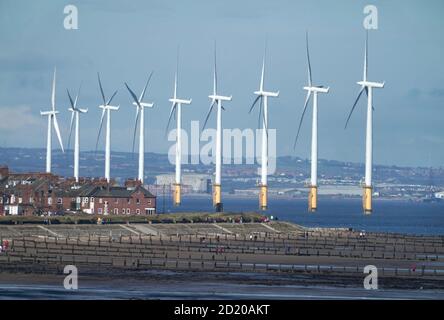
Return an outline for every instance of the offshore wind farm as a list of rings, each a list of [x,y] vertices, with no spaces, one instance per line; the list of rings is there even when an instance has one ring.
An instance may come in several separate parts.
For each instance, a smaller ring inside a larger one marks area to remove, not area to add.
[[[268,184],[267,180],[269,163],[268,118],[268,97],[279,97],[279,91],[273,92],[264,90],[266,55],[267,47],[265,46],[261,72],[259,90],[253,92],[256,96],[249,110],[250,114],[259,101],[259,119],[258,123],[261,127],[261,162],[259,192],[259,210],[266,211],[268,207]],[[221,104],[232,100],[232,96],[223,96],[218,93],[218,81],[216,47],[215,42],[214,49],[213,91],[209,96],[211,103],[202,128],[204,130],[214,109],[216,114],[215,150],[212,150],[214,162],[213,205],[216,212],[223,212],[221,180],[222,166],[222,112],[226,108]],[[385,83],[367,82],[368,62],[368,32],[366,32],[363,80],[357,83],[362,86],[346,121],[346,127],[355,108],[363,92],[368,96],[365,160],[365,180],[363,196],[363,212],[369,215],[372,211],[372,142],[372,112],[374,108],[372,102],[372,88],[383,88]],[[312,145],[311,150],[311,175],[309,187],[308,212],[315,212],[317,208],[317,168],[318,164],[317,107],[318,93],[329,93],[330,87],[312,85],[312,72],[309,52],[307,31],[306,36],[306,44],[308,85],[303,88],[307,93],[294,144],[295,147],[311,95],[313,95]],[[178,82],[179,52],[178,50],[173,97],[168,99],[172,104],[166,128],[168,130],[173,114],[176,121],[175,174],[173,202],[177,206],[182,204],[181,179],[182,145],[182,104],[189,105],[192,100],[179,99],[177,96]],[[136,114],[132,144],[132,152],[134,153],[137,129],[139,128],[137,182],[143,185],[145,173],[144,163],[145,151],[145,119],[144,108],[153,108],[154,104],[142,102],[153,73],[151,72],[139,97],[138,98],[126,81],[124,84],[130,95],[136,108]],[[107,101],[102,85],[100,74],[97,73],[99,87],[103,104],[99,105],[102,111],[97,139],[96,149],[99,141],[104,119],[106,116],[105,135],[105,154],[104,179],[111,184],[111,111],[118,111],[121,106],[112,106],[111,102],[119,90],[116,90]],[[46,172],[51,174],[52,140],[52,124],[54,127],[63,153],[64,151],[60,131],[56,116],[55,94],[56,86],[56,69],[54,69],[51,98],[52,111],[40,112],[44,116],[48,116]],[[75,182],[79,185],[79,113],[87,113],[87,109],[76,108],[79,92],[73,101],[68,89],[67,93],[71,107],[67,110],[72,111],[70,130],[70,136],[75,119],[74,176]],[[71,186],[77,188],[80,186]]]
[[[56,290],[59,277],[66,266],[78,268],[94,289],[102,279],[112,283],[104,295],[109,298],[129,298],[131,281],[138,280],[138,297],[206,299],[309,298],[312,289],[316,298],[444,298],[444,205],[444,163],[442,123],[441,55],[444,45],[436,32],[444,25],[435,13],[444,10],[441,2],[424,9],[419,3],[405,5],[419,15],[408,36],[400,35],[395,22],[377,19],[382,11],[396,21],[393,4],[363,5],[350,2],[334,7],[328,1],[302,2],[300,7],[284,2],[272,11],[264,1],[261,8],[211,3],[187,6],[174,1],[164,4],[139,1],[126,5],[114,0],[101,7],[80,2],[67,6],[46,3],[39,19],[45,38],[5,16],[4,11],[20,12],[21,4],[5,3],[0,16],[9,21],[0,37],[9,47],[0,57],[0,114],[0,269],[0,297],[21,298],[1,284],[24,284],[28,293],[38,281],[55,289],[55,297],[66,298],[65,292]],[[30,44],[26,54],[11,36],[19,32]],[[270,286],[259,295],[252,294],[254,285]],[[157,282],[165,291],[140,289],[140,285],[154,286]],[[57,10],[63,12],[61,23],[51,15]],[[337,288],[338,294],[325,293],[322,288]],[[214,286],[213,275],[227,286]],[[98,293],[83,291],[83,299]],[[153,22],[148,27],[140,22],[148,18]],[[410,45],[413,39],[423,47]]]

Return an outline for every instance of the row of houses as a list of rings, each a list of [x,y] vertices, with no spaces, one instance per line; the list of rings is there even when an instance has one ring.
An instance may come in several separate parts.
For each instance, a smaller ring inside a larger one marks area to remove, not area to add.
[[[48,173],[10,173],[8,167],[0,167],[0,215],[48,215],[74,213],[80,213],[110,215],[150,215],[156,213],[156,197],[137,181],[129,180],[122,186],[117,186],[113,180],[109,184],[105,179],[83,178],[78,184],[72,179],[67,179]]]

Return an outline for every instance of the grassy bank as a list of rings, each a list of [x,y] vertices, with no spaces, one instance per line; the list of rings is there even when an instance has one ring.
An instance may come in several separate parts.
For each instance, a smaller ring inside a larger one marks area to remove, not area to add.
[[[21,224],[97,224],[100,220],[104,223],[111,224],[140,223],[205,223],[239,222],[242,218],[242,222],[261,222],[264,216],[255,212],[240,213],[229,212],[221,213],[191,212],[189,213],[159,214],[147,216],[141,215],[137,216],[111,215],[106,216],[102,215],[91,215],[81,214],[58,216],[43,217],[39,216],[4,216],[0,217],[0,224],[14,225]]]

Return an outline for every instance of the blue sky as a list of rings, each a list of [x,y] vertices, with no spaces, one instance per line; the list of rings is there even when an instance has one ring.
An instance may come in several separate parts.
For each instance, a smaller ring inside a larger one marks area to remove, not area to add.
[[[319,96],[319,154],[321,158],[360,162],[364,161],[365,139],[365,102],[360,103],[347,130],[343,128],[348,112],[360,88],[355,82],[361,80],[365,31],[362,25],[364,5],[371,4],[378,6],[379,28],[369,33],[369,80],[386,82],[386,88],[374,92],[374,162],[381,164],[440,166],[444,165],[444,69],[443,58],[444,2],[438,0],[422,1],[358,1],[354,0],[330,1],[216,1],[200,0],[178,1],[24,1],[0,0],[0,146],[46,147],[46,121],[38,112],[50,107],[50,91],[53,68],[57,66],[57,108],[61,111],[59,120],[66,145],[70,118],[66,88],[74,91],[83,83],[79,104],[91,110],[81,121],[81,150],[94,150],[100,115],[100,97],[96,76],[99,70],[107,96],[119,88],[115,101],[122,109],[113,115],[112,150],[130,151],[135,110],[122,82],[126,81],[139,93],[150,71],[155,71],[146,99],[155,102],[155,108],[147,113],[147,150],[166,153],[171,143],[165,140],[164,133],[170,106],[168,99],[172,95],[177,46],[180,45],[180,73],[179,94],[184,98],[192,98],[194,103],[184,108],[184,127],[188,128],[191,120],[204,120],[209,104],[208,96],[212,89],[213,42],[217,39],[220,93],[234,96],[223,115],[224,128],[257,128],[257,114],[249,115],[248,110],[258,86],[265,38],[268,43],[267,75],[266,84],[268,90],[280,90],[280,98],[270,100],[269,113],[270,128],[277,128],[277,150],[279,155],[309,156],[311,113],[307,116],[296,151],[292,146],[305,96],[302,87],[306,84],[305,31],[309,31],[314,83],[330,86],[330,94]],[[75,4],[79,12],[79,30],[64,30],[64,10],[66,4]]]

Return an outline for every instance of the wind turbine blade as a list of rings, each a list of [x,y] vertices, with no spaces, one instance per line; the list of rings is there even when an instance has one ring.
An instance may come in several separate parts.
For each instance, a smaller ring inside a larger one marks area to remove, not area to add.
[[[136,95],[135,94],[130,88],[126,82],[125,81],[125,85],[129,92],[136,104],[137,104],[138,108],[141,108],[140,101],[138,100]]]
[[[81,88],[82,86],[82,82],[79,86],[79,88],[76,96],[74,102],[74,106],[76,109],[77,105],[78,97],[79,97]]]
[[[308,79],[309,85],[311,88],[312,84],[312,75],[311,64],[309,52],[308,37],[308,30],[306,33],[306,50],[308,66]]]
[[[265,68],[265,54],[264,52],[264,57],[262,61],[262,68],[261,79],[261,83],[259,87],[259,91],[263,91],[264,89],[264,84]]]
[[[135,143],[137,130],[139,118],[139,108],[137,108],[135,121],[134,132],[133,137],[132,152],[134,155]],[[140,144],[140,141],[139,142]]]
[[[107,105],[109,105],[115,96],[117,94],[118,90],[116,90],[106,104]]]
[[[101,93],[103,101],[103,104],[106,105],[106,101],[103,89],[101,82],[100,75],[101,74],[97,73],[98,77],[98,80]]]
[[[69,90],[67,88],[67,93],[69,98],[72,109],[75,110],[75,105],[70,94]]]
[[[57,120],[55,113],[53,116],[54,128],[56,132],[57,137],[62,150],[63,153],[64,151],[64,149],[60,132]]]
[[[296,146],[300,131],[307,108],[309,100],[310,100],[311,95],[311,91],[308,91],[307,94],[303,110],[300,120],[298,129],[294,144],[293,148],[297,147]]]
[[[258,95],[251,106],[249,110],[249,113],[251,113],[251,112],[258,101],[262,96],[260,95]]]
[[[368,99],[368,87],[365,87],[365,92]],[[375,109],[373,105],[372,104],[372,109],[374,112]]]
[[[214,70],[213,87],[213,94],[216,95],[217,93],[217,66],[216,45],[216,41],[214,44]]]
[[[171,121],[172,117],[172,116],[176,109],[176,103],[173,103],[171,107],[170,113],[167,125],[165,131],[165,135],[166,137],[169,127]]]
[[[206,126],[208,120],[211,113],[211,111],[212,111],[216,101],[213,101],[212,104],[211,104],[205,120],[204,123],[202,130],[204,130]]]
[[[368,69],[368,29],[366,32],[365,50],[364,65],[363,76],[363,80],[366,81],[367,81]]]
[[[69,151],[70,143],[72,132],[73,126],[74,116],[75,111],[72,111],[71,119],[70,124],[69,134],[67,147],[67,151]]]
[[[55,111],[55,93],[56,77],[56,68],[55,66],[53,77],[52,89],[51,102],[52,106],[52,110]]]
[[[259,110],[258,125],[258,129],[260,129],[260,127],[262,116],[262,98],[261,101]],[[258,96],[258,98],[261,98],[261,96]],[[257,102],[257,99],[256,100]]]
[[[150,81],[153,74],[153,71],[152,71],[149,76],[146,83],[144,88],[140,96],[139,101],[142,102],[146,91],[148,85]]]
[[[365,91],[366,91],[366,87],[362,87],[355,101],[349,114],[346,122],[344,130],[345,129],[346,129],[351,116],[364,90]]]
[[[174,87],[174,99],[178,98],[177,97],[177,70],[175,74]]]
[[[100,122],[98,134],[96,142],[96,148],[95,150],[97,151],[98,144],[102,128],[103,124],[104,117],[105,115],[105,111],[107,110],[103,109]]]

